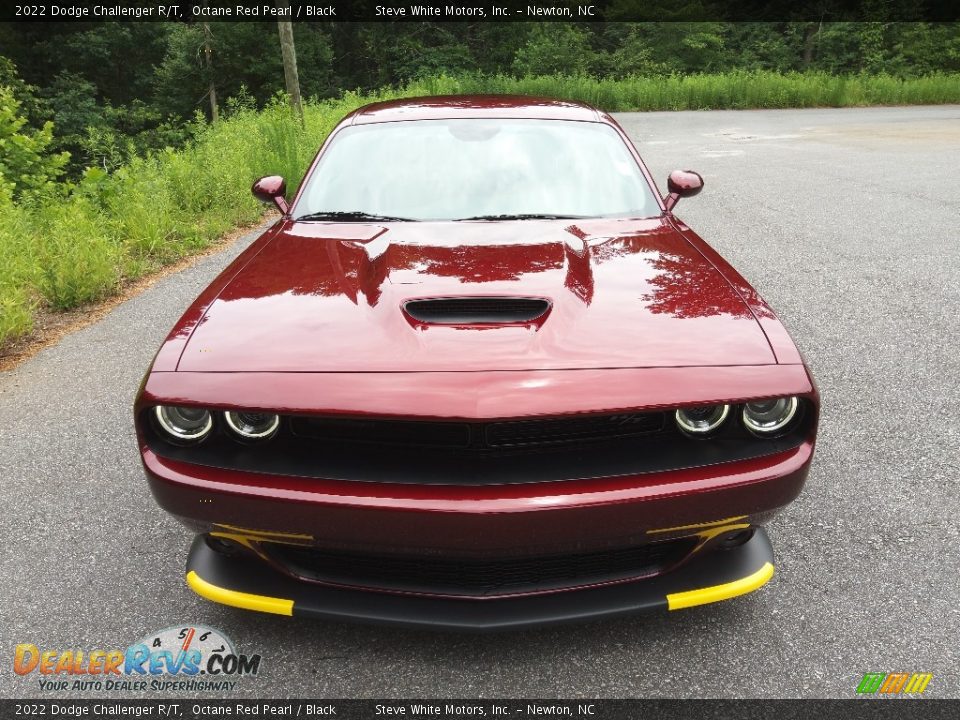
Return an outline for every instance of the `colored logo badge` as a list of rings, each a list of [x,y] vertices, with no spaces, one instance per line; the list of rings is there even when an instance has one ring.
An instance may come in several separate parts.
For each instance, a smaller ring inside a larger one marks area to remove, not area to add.
[[[258,675],[262,657],[258,654],[247,655],[238,652],[229,638],[218,630],[200,625],[173,626],[150,634],[125,649],[42,649],[32,643],[20,643],[14,648],[13,671],[21,677],[37,674],[41,691],[114,690],[142,691],[150,689],[162,691],[177,690],[233,690],[237,678]]]
[[[933,677],[932,673],[865,673],[855,692],[860,695],[916,695],[923,694]]]

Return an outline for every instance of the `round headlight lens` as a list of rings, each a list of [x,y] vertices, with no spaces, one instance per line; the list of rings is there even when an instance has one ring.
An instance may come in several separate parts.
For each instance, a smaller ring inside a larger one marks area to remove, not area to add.
[[[262,440],[273,436],[279,427],[280,419],[277,414],[248,411],[230,411],[224,413],[225,421],[232,431],[241,438],[247,440]]]
[[[709,434],[715,431],[721,426],[728,416],[730,409],[729,405],[720,405],[696,407],[677,410],[675,414],[676,423],[682,431],[692,435],[701,436]]]
[[[799,407],[798,397],[775,398],[746,403],[743,412],[743,423],[749,431],[757,435],[768,436],[779,432],[789,425],[796,415]]]
[[[154,415],[159,426],[170,438],[182,442],[192,442],[201,440],[209,434],[213,426],[212,414],[207,409],[192,407],[170,406],[157,406],[154,410]]]

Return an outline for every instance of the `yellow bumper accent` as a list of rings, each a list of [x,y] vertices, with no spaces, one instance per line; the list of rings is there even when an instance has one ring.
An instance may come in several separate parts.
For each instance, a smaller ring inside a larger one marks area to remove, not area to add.
[[[231,525],[217,523],[215,527],[223,528],[233,534],[238,534],[271,540],[282,539],[289,539],[302,542],[308,542],[312,540],[314,536],[308,534],[286,533],[271,531],[264,531],[239,527]]]
[[[771,579],[774,573],[774,566],[767,561],[759,570],[748,576],[735,581],[709,587],[669,594],[666,597],[670,611],[724,600],[751,592],[759,588]]]
[[[663,528],[648,530],[646,534],[656,534],[687,530],[692,530],[704,528],[709,528],[717,526],[722,526],[746,519],[748,515],[741,515],[715,521]]]
[[[186,577],[188,585],[200,596],[212,601],[227,605],[255,611],[292,616],[294,601],[290,600],[235,591],[213,585],[200,577],[196,572],[191,570]]]

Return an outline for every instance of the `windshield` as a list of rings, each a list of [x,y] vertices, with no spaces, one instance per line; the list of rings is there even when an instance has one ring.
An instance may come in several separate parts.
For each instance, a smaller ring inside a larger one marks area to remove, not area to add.
[[[299,219],[360,220],[441,220],[627,216],[649,217],[661,211],[641,170],[616,130],[602,123],[530,119],[449,119],[379,123],[346,127],[334,137],[308,181],[294,214]]]

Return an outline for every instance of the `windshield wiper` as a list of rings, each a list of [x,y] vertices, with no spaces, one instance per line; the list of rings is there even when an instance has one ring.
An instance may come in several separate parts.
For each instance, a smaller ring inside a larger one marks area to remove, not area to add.
[[[587,216],[578,215],[560,214],[538,213],[527,213],[525,214],[505,214],[483,215],[457,219],[460,221],[487,220],[519,220],[542,219],[581,219]]]
[[[320,221],[327,220],[347,222],[382,221],[399,222],[407,222],[414,221],[410,218],[389,216],[369,213],[362,211],[323,211],[305,214],[294,219],[297,221]]]

